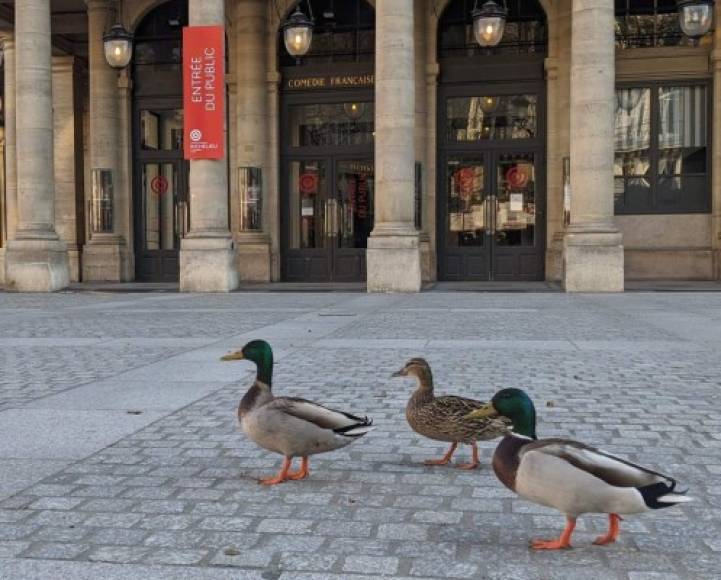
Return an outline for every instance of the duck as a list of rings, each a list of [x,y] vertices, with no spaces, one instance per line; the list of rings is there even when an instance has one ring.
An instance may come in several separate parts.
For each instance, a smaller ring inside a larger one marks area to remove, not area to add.
[[[450,448],[441,459],[430,459],[425,461],[426,465],[448,465],[460,443],[470,445],[472,454],[470,463],[457,464],[457,468],[469,470],[477,468],[480,463],[477,441],[495,439],[505,434],[509,429],[510,421],[502,418],[467,418],[468,413],[483,407],[485,402],[452,395],[436,397],[434,393],[434,386],[431,368],[428,362],[422,358],[411,358],[404,367],[391,376],[396,377],[415,377],[417,386],[406,404],[405,414],[408,424],[417,433],[430,439],[451,443]]]
[[[293,480],[300,480],[309,477],[309,456],[341,449],[359,439],[374,429],[371,419],[332,409],[305,399],[293,397],[275,397],[272,391],[273,352],[269,343],[263,340],[254,340],[247,343],[242,349],[221,357],[222,361],[248,360],[256,364],[256,379],[241,399],[237,413],[241,428],[252,441],[262,448],[282,455],[284,459],[277,475],[259,480],[260,484],[270,486]],[[292,460],[300,456],[301,464],[297,471],[291,471]]]
[[[520,496],[535,503],[558,510],[566,516],[566,526],[558,539],[530,541],[534,550],[557,550],[569,548],[578,516],[589,513],[608,514],[609,531],[595,540],[596,545],[613,544],[619,538],[622,515],[630,515],[666,508],[691,501],[684,491],[676,491],[677,481],[672,477],[574,440],[561,438],[538,439],[536,435],[536,409],[529,395],[521,389],[511,388],[501,390],[484,406],[469,413],[468,418],[484,419],[501,416],[510,419],[514,429],[504,436],[494,452],[492,466],[497,478],[508,488]]]

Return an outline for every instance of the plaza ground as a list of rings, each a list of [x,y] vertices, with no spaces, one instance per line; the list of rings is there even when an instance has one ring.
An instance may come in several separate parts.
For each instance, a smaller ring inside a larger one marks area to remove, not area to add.
[[[432,291],[414,295],[371,295],[349,292],[253,292],[223,295],[87,292],[34,295],[0,294],[0,579],[64,578],[263,579],[472,578],[662,580],[719,578],[721,568],[721,292],[641,292],[618,295],[568,295],[560,293],[480,293]],[[482,444],[482,468],[474,472],[422,465],[424,459],[442,455],[444,445],[419,438],[407,427],[402,411],[413,384],[389,376],[411,356],[426,356],[433,366],[438,390],[487,399],[501,385],[529,390],[539,409],[539,436],[571,436],[677,476],[697,501],[685,506],[625,519],[619,544],[606,548],[590,544],[606,527],[605,517],[583,517],[574,538],[575,549],[560,553],[532,553],[527,546],[529,538],[556,536],[564,525],[561,515],[516,498],[496,480],[488,464],[494,443]],[[255,479],[276,472],[280,459],[255,447],[238,429],[234,409],[252,379],[249,363],[220,363],[220,356],[254,338],[269,339],[276,351],[275,390],[373,417],[377,430],[348,448],[311,460],[311,479],[265,489]]]

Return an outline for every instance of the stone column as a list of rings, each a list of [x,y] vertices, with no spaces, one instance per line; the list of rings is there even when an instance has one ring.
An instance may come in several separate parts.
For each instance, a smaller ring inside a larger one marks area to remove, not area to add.
[[[5,200],[7,236],[7,240],[14,240],[17,223],[17,183],[16,138],[16,109],[15,42],[12,33],[6,33],[2,40],[4,56],[4,97],[3,101],[4,123],[5,153]]]
[[[20,291],[52,291],[66,287],[69,282],[69,274],[67,248],[59,239],[55,231],[55,219],[53,173],[53,133],[50,0],[24,0],[15,4],[16,64],[16,132],[17,158],[23,161],[17,164],[18,202],[18,222],[15,239],[9,242],[6,254],[6,285],[8,289]]]
[[[415,117],[414,5],[413,0],[376,0],[376,11],[375,168],[376,174],[375,207],[375,227],[368,241],[367,260],[368,292],[418,292],[421,287],[421,272],[419,238],[414,223],[415,153],[414,135]]]
[[[234,265],[234,247],[228,225],[228,193],[227,154],[223,160],[191,160],[190,165],[189,185],[190,191],[191,230],[181,242],[180,261],[180,290],[186,292],[226,292],[238,287],[238,275]],[[225,26],[225,0],[189,0],[189,26]]]
[[[621,234],[614,224],[614,180],[613,173],[614,151],[615,79],[614,6],[613,0],[573,0],[572,19],[570,141],[571,163],[571,222],[564,241],[564,286],[567,292],[618,292],[624,290],[624,258]]]
[[[92,184],[92,172],[99,170],[111,171],[113,190],[112,200],[113,216],[112,231],[93,231],[92,224],[87,236],[88,241],[84,247],[82,265],[84,281],[125,281],[131,279],[129,253],[125,238],[119,228],[123,206],[120,202],[119,148],[120,136],[120,107],[118,91],[118,72],[107,64],[104,52],[103,36],[114,15],[115,2],[111,0],[87,0],[89,49],[89,79],[90,87],[89,112],[90,178]],[[89,191],[86,198],[92,203],[93,192]]]
[[[426,19],[426,53],[425,78],[426,104],[426,166],[424,180],[423,230],[429,237],[429,254],[428,279],[434,282],[437,278],[437,240],[438,232],[437,228],[443,224],[437,224],[436,216],[437,210],[437,162],[437,116],[438,82],[440,71],[437,52],[437,38],[438,16],[430,2],[425,7]]]
[[[82,209],[84,201],[82,197],[83,188],[82,184],[83,172],[79,170],[77,161],[83,157],[82,122],[80,115],[76,115],[77,107],[77,94],[76,79],[78,62],[74,56],[58,56],[53,58],[54,176],[55,204],[55,228],[59,237],[67,246],[71,282],[78,282],[80,278],[80,251],[83,241],[80,237],[84,231],[84,225],[81,220],[83,215]]]
[[[17,222],[17,191],[16,168],[16,137],[15,122],[16,109],[15,90],[15,44],[12,32],[3,32],[1,39],[4,55],[4,123],[5,193],[4,207],[5,213],[5,242],[14,239]],[[6,248],[1,248],[0,253],[0,284],[5,285],[5,256]]]
[[[721,98],[718,97],[721,93],[721,2],[716,2],[714,20],[715,25],[713,45],[711,60],[713,79],[713,93],[715,97],[713,103],[712,150],[712,245],[714,257],[714,273],[716,279],[721,279]]]
[[[236,172],[239,167],[257,167],[262,169],[263,189],[262,206],[268,205],[268,197],[270,168],[268,163],[269,131],[267,80],[267,62],[268,4],[266,0],[244,0],[236,4],[235,26],[236,30],[236,106],[235,119],[237,124],[235,139],[237,154],[237,165],[230,170]],[[239,276],[241,280],[267,282],[271,281],[271,259],[269,229],[270,224],[264,218],[261,231],[236,232]]]

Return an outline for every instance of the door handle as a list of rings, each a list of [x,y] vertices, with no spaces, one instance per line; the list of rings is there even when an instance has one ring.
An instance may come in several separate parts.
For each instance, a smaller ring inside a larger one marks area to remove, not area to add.
[[[331,227],[330,204],[330,200],[322,202],[323,233],[325,238],[329,238],[330,236]]]

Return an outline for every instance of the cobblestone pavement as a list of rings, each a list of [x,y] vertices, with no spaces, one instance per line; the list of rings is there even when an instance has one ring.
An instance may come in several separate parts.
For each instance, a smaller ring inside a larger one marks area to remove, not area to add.
[[[721,566],[721,293],[641,293],[614,296],[432,292],[410,296],[368,296],[363,294],[261,293],[218,295],[68,293],[49,296],[0,295],[0,578],[249,578],[266,579],[469,578],[667,580],[720,578]],[[625,519],[619,543],[607,548],[590,544],[605,527],[605,517],[582,517],[572,551],[533,554],[526,545],[531,537],[557,536],[564,523],[561,515],[516,498],[496,481],[488,464],[494,443],[482,444],[482,468],[475,472],[422,465],[424,459],[442,454],[445,446],[416,436],[405,423],[402,411],[413,384],[389,376],[410,356],[426,356],[432,364],[438,390],[487,399],[500,385],[526,388],[538,404],[540,436],[568,435],[677,475],[697,501],[686,506]],[[256,336],[270,340],[276,351],[275,390],[374,417],[377,430],[348,448],[311,459],[311,479],[265,489],[255,480],[278,470],[279,458],[255,447],[238,431],[234,407],[251,381],[248,363],[220,363],[222,354]]]

